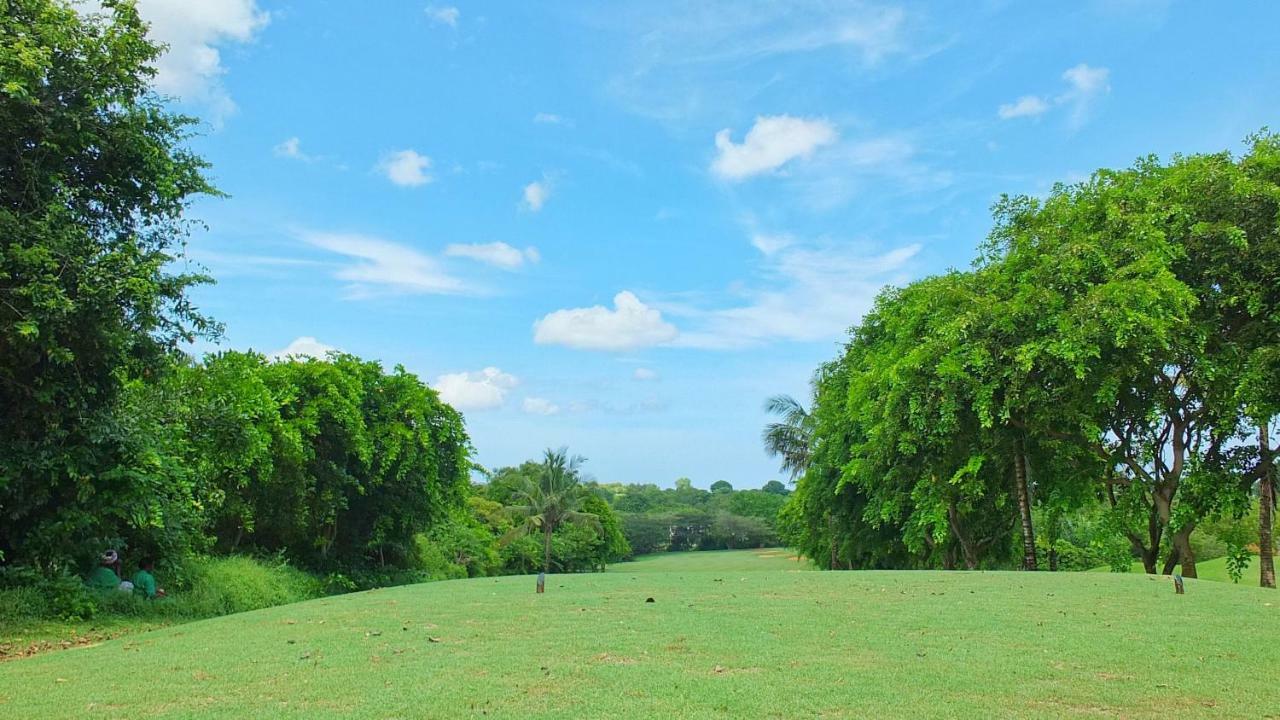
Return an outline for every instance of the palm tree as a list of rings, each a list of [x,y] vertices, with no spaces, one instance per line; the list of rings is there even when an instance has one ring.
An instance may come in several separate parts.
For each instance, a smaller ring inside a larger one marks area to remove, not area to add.
[[[547,449],[536,479],[527,477],[511,498],[517,503],[506,508],[509,513],[521,520],[509,535],[508,539],[538,531],[543,534],[544,572],[550,572],[551,540],[554,531],[565,523],[584,524],[598,530],[600,526],[598,515],[581,511],[587,493],[580,483],[580,466],[585,459],[579,456],[568,458],[566,447],[558,450]]]
[[[781,417],[781,421],[767,424],[761,436],[766,450],[770,455],[781,458],[781,470],[789,473],[793,480],[803,473],[809,464],[811,444],[813,432],[813,417],[797,400],[788,395],[774,395],[765,402],[765,409],[769,414]]]

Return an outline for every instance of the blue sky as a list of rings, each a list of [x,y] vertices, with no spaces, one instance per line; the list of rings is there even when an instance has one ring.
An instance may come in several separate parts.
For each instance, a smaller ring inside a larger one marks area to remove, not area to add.
[[[481,464],[501,467],[566,444],[599,480],[667,484],[684,475],[703,487],[720,478],[750,488],[780,476],[759,445],[763,399],[780,391],[804,397],[812,369],[831,356],[880,288],[969,263],[990,225],[989,208],[1001,193],[1038,193],[1102,167],[1127,165],[1141,154],[1235,149],[1246,134],[1278,119],[1280,58],[1272,41],[1280,9],[1268,3],[805,3],[696,2],[471,4],[138,0],[155,36],[171,45],[155,82],[179,107],[206,119],[195,147],[213,163],[213,177],[229,198],[200,200],[192,210],[209,228],[193,234],[188,254],[219,280],[195,294],[200,306],[228,326],[222,348],[314,354],[333,347],[418,373],[464,412]]]

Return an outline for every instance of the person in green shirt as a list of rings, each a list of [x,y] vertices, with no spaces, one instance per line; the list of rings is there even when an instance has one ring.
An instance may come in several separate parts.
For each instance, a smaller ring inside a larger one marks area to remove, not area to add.
[[[162,588],[158,588],[154,573],[155,560],[150,557],[144,557],[139,564],[139,569],[132,579],[135,593],[149,599],[154,599],[165,596],[165,592]]]
[[[100,558],[100,564],[86,577],[86,584],[91,588],[97,590],[118,590],[121,581],[118,573],[119,561],[119,554],[114,550],[106,550]]]

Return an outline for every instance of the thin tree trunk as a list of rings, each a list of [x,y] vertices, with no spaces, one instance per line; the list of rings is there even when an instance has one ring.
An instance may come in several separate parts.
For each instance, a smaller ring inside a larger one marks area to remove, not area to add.
[[[1268,423],[1261,423],[1259,430],[1260,461],[1266,463],[1260,482],[1259,515],[1259,549],[1260,583],[1261,587],[1276,589],[1276,582],[1274,560],[1273,529],[1273,515],[1276,501],[1275,494],[1275,473],[1268,435]]]
[[[960,546],[966,569],[975,570],[978,564],[977,552],[973,539],[964,532],[955,503],[951,502],[948,508],[948,520],[952,532]]]
[[[1060,523],[1060,518],[1056,512],[1050,511],[1048,514],[1048,554],[1049,568],[1052,573],[1058,571],[1058,555],[1056,551],[1056,542],[1058,538]]]
[[[1024,556],[1023,563],[1023,570],[1037,571],[1037,562],[1034,533],[1032,521],[1031,506],[1027,478],[1027,463],[1025,449],[1022,441],[1018,440],[1015,447],[1014,468],[1015,483],[1022,531]]]

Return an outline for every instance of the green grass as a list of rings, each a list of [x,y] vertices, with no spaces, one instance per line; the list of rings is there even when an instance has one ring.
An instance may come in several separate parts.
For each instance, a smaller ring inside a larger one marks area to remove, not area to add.
[[[1262,717],[1280,712],[1280,695],[1271,679],[1280,660],[1280,594],[1222,583],[1189,581],[1187,595],[1175,596],[1167,580],[1142,575],[1077,573],[801,572],[781,552],[740,551],[663,556],[617,566],[604,574],[549,577],[546,595],[534,595],[532,577],[511,577],[440,582],[327,598],[172,627],[83,648],[0,663],[0,717],[426,718],[791,718],[804,717],[1017,718],[1094,716],[1143,718]]]

